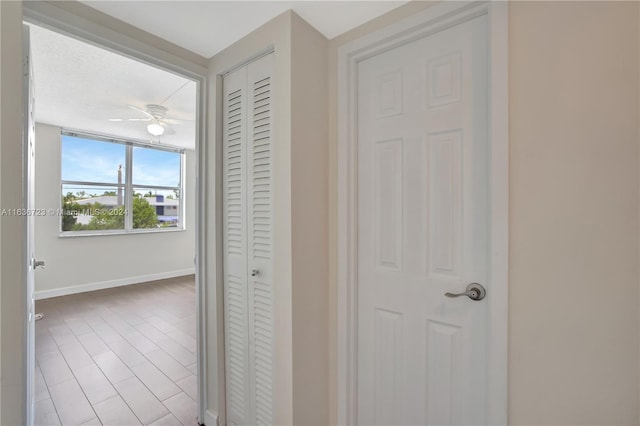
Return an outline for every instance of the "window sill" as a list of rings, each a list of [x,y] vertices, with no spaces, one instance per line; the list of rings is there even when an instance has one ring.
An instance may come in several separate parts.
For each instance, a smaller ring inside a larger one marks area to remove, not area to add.
[[[61,232],[58,234],[59,238],[89,237],[101,236],[124,235],[130,235],[151,234],[164,233],[183,232],[187,229],[183,227],[181,228],[177,228],[161,229],[157,228],[149,229],[141,229],[129,231],[121,230],[88,231],[71,231]]]

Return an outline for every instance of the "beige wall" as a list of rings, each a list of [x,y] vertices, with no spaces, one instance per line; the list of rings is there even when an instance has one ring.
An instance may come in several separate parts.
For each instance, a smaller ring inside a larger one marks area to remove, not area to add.
[[[638,111],[638,3],[595,2],[591,3],[517,3],[511,4],[510,19],[510,324],[509,367],[510,423],[515,424],[638,424],[638,387],[638,297],[638,218]]]
[[[4,425],[17,425],[24,424],[24,389],[25,359],[23,349],[25,324],[23,320],[25,309],[23,270],[22,266],[24,244],[23,237],[24,221],[21,217],[1,216],[0,223],[2,230],[0,245],[2,256],[0,260],[0,297],[2,304],[0,321],[1,335],[0,350],[2,354],[0,372],[1,381],[0,390],[2,397],[0,423]],[[1,37],[0,54],[2,65],[0,87],[0,103],[2,107],[0,119],[0,161],[0,208],[21,208],[22,189],[21,185],[22,167],[22,146],[21,141],[22,123],[22,11],[20,2],[0,2],[1,16],[0,29]]]
[[[577,2],[515,2],[510,5],[509,23],[510,133],[510,218],[509,423],[526,425],[557,424],[638,424],[639,346],[639,180],[638,145],[639,131],[638,80],[639,24],[637,3]],[[335,63],[337,47],[429,6],[426,2],[413,2],[330,41],[330,186],[331,342],[335,345],[336,293],[336,250],[337,160]],[[335,392],[335,346],[331,350],[332,388]],[[335,394],[331,395],[331,419],[335,422]]]
[[[3,92],[1,84],[2,78],[2,69],[4,50],[1,48],[2,44],[2,8],[0,5],[0,141],[2,134],[2,123],[4,120],[2,113],[2,106]],[[2,253],[1,241],[2,235],[1,228],[2,230],[2,224],[0,220],[0,322],[2,318],[1,275]],[[0,382],[2,377],[2,369],[1,344],[2,340],[1,323],[0,324]],[[2,419],[2,389],[0,385],[0,424]],[[1,196],[2,192],[1,187],[2,180],[0,175],[0,205],[1,203]],[[1,147],[0,145],[0,165],[2,165]]]
[[[292,108],[291,182],[292,186],[292,295],[293,313],[292,317],[293,359],[293,425],[325,425],[329,422],[328,301],[328,147],[328,87],[327,72],[328,40],[298,16],[292,14],[292,78],[291,82]]]

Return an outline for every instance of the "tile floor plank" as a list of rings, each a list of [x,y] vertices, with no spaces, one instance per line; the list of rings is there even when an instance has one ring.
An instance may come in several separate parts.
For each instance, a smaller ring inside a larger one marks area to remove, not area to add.
[[[167,337],[168,336],[193,353],[196,353],[197,349],[197,343],[196,339],[192,337],[180,330],[177,329],[167,333]]]
[[[100,339],[96,333],[92,331],[92,332],[84,334],[78,337],[78,339],[88,353],[92,356],[98,355],[105,352],[109,352],[109,349],[105,343]]]
[[[139,351],[144,354],[157,350],[159,348],[152,341],[148,339],[139,332],[133,329],[122,336]]]
[[[38,333],[36,336],[36,341],[35,348],[36,358],[40,359],[42,355],[53,352],[58,352],[59,350],[57,345],[53,339],[47,328],[43,333]]]
[[[149,426],[182,426],[182,423],[171,414],[168,414],[168,415],[150,424]]]
[[[159,369],[149,362],[131,368],[134,373],[161,402],[182,391],[181,388],[160,371]]]
[[[49,392],[45,381],[39,366],[36,363],[35,372],[34,400],[36,402],[41,401],[46,399],[50,399]]]
[[[105,376],[98,366],[94,364],[78,370],[75,375],[77,380],[91,404],[96,404],[118,394],[116,390]]]
[[[80,426],[102,426],[102,424],[98,418],[97,416],[90,420],[81,424]],[[126,426],[124,425],[119,425],[122,426]]]
[[[161,350],[159,350],[146,354],[147,358],[166,375],[173,381],[178,381],[186,377],[192,373],[181,364],[165,352]]]
[[[102,340],[106,343],[116,340],[121,340],[123,337],[117,332],[109,325],[105,322],[103,323],[97,323],[91,327],[97,335],[99,335]]]
[[[74,372],[79,369],[94,364],[92,357],[88,354],[82,345],[78,342],[76,343],[68,344],[60,346],[60,351],[71,369]]]
[[[148,318],[146,318],[146,323],[147,322],[162,332],[166,333],[175,330],[175,327],[171,324],[176,322],[178,319],[171,319],[172,323],[164,320],[158,316],[155,315]]]
[[[100,420],[104,426],[128,426],[141,425],[139,420],[122,398],[118,395],[115,396],[95,405],[94,408]]]
[[[189,351],[172,339],[168,337],[159,340],[155,343],[162,349],[185,367],[192,364],[196,361],[196,355],[192,352]]]
[[[197,378],[195,375],[191,375],[175,383],[187,394],[187,395],[195,401],[197,398]]]
[[[39,365],[43,376],[46,383],[49,388],[54,385],[71,380],[74,378],[74,377],[64,358],[61,353],[57,353],[46,359],[39,360]]]
[[[133,376],[133,374],[129,368],[112,352],[106,352],[94,357],[95,361],[102,371],[112,384],[116,384]]]
[[[92,419],[95,415],[93,408],[85,396],[80,386],[76,380],[72,379],[53,386],[49,387],[50,394],[61,422],[65,426],[73,426],[80,425]]]
[[[109,345],[110,349],[130,368],[147,362],[147,360],[137,349],[133,347],[130,343],[123,339],[124,340],[110,342]]]
[[[69,318],[65,319],[65,323],[76,337],[80,335],[85,334],[92,331],[89,325],[83,320],[79,318]]]
[[[140,332],[154,343],[158,341],[167,337],[167,335],[156,328],[150,324],[145,322],[144,324],[140,324],[135,326],[138,331]]]
[[[184,393],[180,393],[163,402],[166,406],[177,419],[185,426],[197,426],[197,406],[194,400],[193,400]]]
[[[36,425],[41,426],[60,426],[61,424],[57,414],[56,410],[52,401],[50,398],[38,401],[35,407],[35,417],[34,421]]]
[[[138,419],[144,424],[149,424],[167,415],[169,411],[166,406],[157,399],[144,385],[137,377],[135,377],[119,382],[115,386],[119,393],[127,404],[133,411]]]
[[[76,343],[77,339],[68,326],[64,325],[57,325],[59,326],[50,327],[49,331],[58,346],[63,346],[61,345]]]

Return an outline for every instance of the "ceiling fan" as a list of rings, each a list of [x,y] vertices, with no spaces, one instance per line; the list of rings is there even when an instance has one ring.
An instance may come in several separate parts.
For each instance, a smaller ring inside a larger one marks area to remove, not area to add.
[[[154,136],[168,135],[175,134],[175,131],[168,121],[181,120],[176,118],[167,117],[167,108],[163,106],[154,104],[147,104],[144,110],[132,105],[128,107],[134,110],[140,112],[146,116],[146,118],[109,118],[108,121],[117,122],[148,122],[146,129],[148,133]]]

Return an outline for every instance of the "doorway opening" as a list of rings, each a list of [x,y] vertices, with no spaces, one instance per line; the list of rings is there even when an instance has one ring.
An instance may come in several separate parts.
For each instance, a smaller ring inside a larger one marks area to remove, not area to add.
[[[201,162],[201,120],[204,79],[128,55],[77,36],[70,37],[50,25],[32,22],[28,24],[33,99],[34,159],[29,171],[33,174],[32,208],[37,214],[27,233],[33,234],[32,290],[27,299],[42,316],[31,330],[27,385],[28,424],[150,424],[157,421],[173,424],[198,424],[202,418],[203,384],[201,275],[197,260],[201,256],[199,182],[197,171]]]

